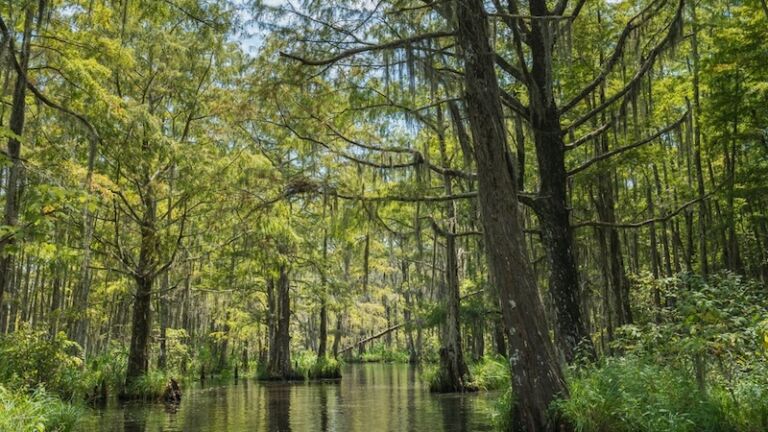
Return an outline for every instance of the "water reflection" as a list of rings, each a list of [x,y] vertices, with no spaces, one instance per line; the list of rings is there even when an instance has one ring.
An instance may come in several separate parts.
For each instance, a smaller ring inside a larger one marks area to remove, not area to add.
[[[319,392],[319,405],[318,409],[320,414],[320,429],[323,431],[329,431],[328,396],[328,386],[321,384]]]
[[[292,386],[288,385],[273,384],[265,385],[265,394],[267,402],[267,408],[266,413],[268,421],[268,430],[271,432],[291,432],[290,417],[291,394]]]
[[[197,385],[187,389],[177,412],[167,412],[161,404],[115,406],[90,412],[79,429],[88,432],[102,431],[121,432],[186,432],[243,431],[274,432],[332,431],[338,432],[411,431],[478,431],[491,430],[489,411],[496,394],[432,395],[419,379],[420,371],[407,365],[369,365],[348,365],[343,368],[344,379],[339,382],[297,383],[261,383],[242,379],[236,384],[215,384]]]
[[[139,409],[129,409],[131,408],[125,410],[123,415],[124,427],[124,432],[144,432],[146,427],[146,414],[143,410]]]

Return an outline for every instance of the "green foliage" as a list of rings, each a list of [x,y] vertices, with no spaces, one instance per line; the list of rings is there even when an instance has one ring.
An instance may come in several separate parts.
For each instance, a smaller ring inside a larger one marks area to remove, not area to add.
[[[666,305],[660,311],[651,306],[638,309],[638,324],[618,329],[613,348],[624,353],[623,357],[606,359],[603,363],[573,370],[569,379],[570,399],[558,403],[558,409],[582,431],[759,431],[768,428],[768,376],[766,372],[766,349],[768,345],[768,330],[764,313],[768,306],[768,299],[762,286],[729,272],[710,276],[707,280],[697,276],[685,275],[660,280],[644,277],[636,279],[635,305],[652,305],[653,290],[658,290]]]
[[[307,379],[334,379],[341,378],[341,362],[335,359],[326,357],[322,358],[318,358],[316,354],[312,351],[303,351],[294,356],[294,373]]]
[[[575,424],[578,431],[652,432],[661,431],[679,432],[696,431],[725,431],[729,429],[723,408],[699,390],[692,374],[688,370],[661,366],[633,357],[606,360],[602,365],[589,367],[573,375],[570,380],[570,398],[557,404],[562,413]]]
[[[312,379],[336,379],[341,378],[341,363],[337,360],[332,358],[324,357],[318,359],[309,371],[307,378]]]
[[[186,330],[182,329],[167,328],[166,332],[167,342],[167,354],[168,358],[167,369],[182,375],[184,375],[190,372],[191,354],[191,349],[189,345],[189,336]]]
[[[515,402],[515,396],[511,387],[508,387],[503,393],[496,401],[492,415],[492,421],[496,429],[497,430],[504,431],[513,430],[513,425],[512,408]]]
[[[763,286],[731,273],[711,275],[707,281],[697,276],[684,275],[659,281],[647,280],[637,285],[637,296],[650,296],[653,289],[659,289],[663,297],[669,299],[669,306],[656,311],[651,308],[641,312],[639,324],[619,329],[614,346],[620,351],[636,353],[652,357],[658,364],[690,364],[694,362],[704,362],[703,368],[710,369],[724,377],[731,377],[765,362],[768,345],[768,320],[765,315],[768,305],[768,297]]]
[[[29,432],[43,432],[52,431],[65,432],[74,430],[78,420],[82,415],[83,411],[81,407],[64,402],[47,392],[41,387],[31,393],[25,390],[12,391],[0,384],[0,431]]]
[[[15,388],[35,388],[42,385],[50,391],[57,394],[66,399],[72,399],[83,392],[82,365],[81,359],[68,353],[78,348],[74,342],[68,341],[63,333],[59,333],[50,338],[45,331],[32,330],[26,327],[22,327],[13,333],[3,336],[0,340],[0,382]]]
[[[509,366],[506,359],[498,355],[486,355],[477,362],[469,366],[471,376],[473,380],[472,385],[480,390],[500,390],[510,388],[510,373]]]
[[[713,393],[718,399],[725,412],[729,424],[739,431],[755,432],[768,430],[768,365],[762,363],[754,369],[741,374],[729,382],[719,385],[713,389]]]
[[[354,358],[351,360],[364,363],[409,363],[409,356],[408,352],[395,350],[387,347],[386,344],[380,343],[372,345],[365,351],[361,357]]]
[[[123,389],[125,378],[125,374],[127,367],[127,358],[128,354],[127,350],[124,346],[113,343],[111,347],[102,354],[89,359],[87,376],[88,378],[88,389],[103,384],[119,393]]]
[[[121,397],[132,400],[140,400],[149,401],[158,400],[163,396],[169,377],[164,371],[156,370],[151,370],[133,382],[121,393]]]

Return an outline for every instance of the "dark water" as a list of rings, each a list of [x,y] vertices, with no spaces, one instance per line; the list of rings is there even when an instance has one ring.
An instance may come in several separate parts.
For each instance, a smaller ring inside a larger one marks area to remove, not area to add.
[[[346,365],[342,371],[344,377],[340,382],[324,383],[265,383],[241,380],[236,384],[202,386],[198,384],[185,391],[182,403],[176,413],[168,412],[162,404],[133,404],[92,411],[79,427],[83,431],[143,432],[180,431],[190,432],[293,431],[385,432],[390,431],[491,431],[491,410],[497,394],[432,395],[419,379],[419,371],[407,365],[366,364],[362,365]]]

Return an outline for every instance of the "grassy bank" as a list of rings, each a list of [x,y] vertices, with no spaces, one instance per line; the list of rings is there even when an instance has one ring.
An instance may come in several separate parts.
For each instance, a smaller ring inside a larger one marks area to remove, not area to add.
[[[0,431],[29,432],[46,432],[50,431],[65,432],[74,431],[78,420],[82,415],[84,410],[82,406],[65,402],[58,397],[49,393],[41,387],[35,390],[18,389],[14,390],[0,385]]]

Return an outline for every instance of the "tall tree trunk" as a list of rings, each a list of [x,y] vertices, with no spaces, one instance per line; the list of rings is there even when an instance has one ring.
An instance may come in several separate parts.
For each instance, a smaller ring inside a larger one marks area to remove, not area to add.
[[[343,314],[337,312],[336,321],[336,325],[334,334],[334,338],[332,347],[333,357],[337,358],[338,356],[342,334],[343,324]]]
[[[139,275],[134,278],[137,289],[134,297],[133,312],[130,345],[126,375],[126,386],[129,387],[128,391],[131,391],[130,386],[140,377],[146,374],[148,370],[149,346],[149,339],[151,327],[150,315],[151,305],[151,294],[153,286],[154,278],[143,275]]]
[[[320,317],[319,340],[317,353],[318,361],[322,359],[326,356],[327,352],[327,328],[328,324],[327,311],[327,305],[325,300],[323,298],[320,311]]]
[[[89,208],[91,204],[87,202],[83,205],[82,216],[83,220],[82,233],[82,251],[79,276],[73,295],[73,303],[72,318],[69,328],[69,337],[80,345],[83,350],[83,356],[87,356],[88,348],[86,338],[88,327],[87,310],[91,286],[91,244],[93,237],[95,218]],[[85,182],[86,191],[90,195],[93,190],[93,175],[95,164],[96,150],[96,140],[93,136],[90,141]]]
[[[661,227],[660,233],[663,256],[664,272],[665,276],[669,276],[673,274],[668,231],[668,222],[665,220],[660,223]],[[652,166],[656,187],[657,194],[660,198],[664,196],[664,189],[662,186],[661,178],[656,164],[653,164]],[[666,162],[662,160],[665,183],[667,183],[666,166]]]
[[[457,39],[463,51],[464,67],[465,99],[471,127],[479,185],[479,199],[489,264],[500,293],[500,302],[508,336],[513,391],[521,396],[512,410],[519,429],[529,431],[557,431],[571,429],[558,419],[551,418],[550,404],[557,398],[567,396],[567,390],[553,345],[549,338],[543,305],[527,257],[525,240],[519,218],[516,179],[510,162],[498,84],[494,67],[495,57],[489,43],[487,17],[482,0],[456,1]]]
[[[328,325],[327,294],[327,277],[324,269],[320,271],[321,281],[321,294],[320,322],[318,348],[317,352],[318,362],[326,357],[327,351],[327,332]],[[323,235],[323,246],[322,257],[323,261],[322,265],[325,269],[327,266],[328,242],[328,231],[325,223],[324,222]],[[322,220],[325,221],[325,215],[327,204],[327,199],[324,198],[323,207],[323,215]]]
[[[574,359],[577,350],[581,345],[586,353],[593,354],[592,342],[580,306],[580,285],[567,200],[567,175],[565,167],[565,147],[561,130],[560,115],[553,93],[552,38],[552,26],[545,20],[532,20],[529,38],[532,59],[531,80],[529,87],[530,113],[540,177],[540,195],[533,205],[540,222],[542,238],[547,254],[550,269],[549,288],[556,311],[555,333],[558,344],[568,362]],[[549,14],[545,0],[531,0],[530,5],[531,16],[544,16]]]
[[[168,355],[167,350],[167,333],[169,314],[170,277],[171,267],[162,272],[161,283],[161,287],[158,299],[158,312],[160,328],[159,350],[158,363],[158,368],[162,370],[166,369]],[[173,204],[172,200],[173,194],[173,186],[172,179],[169,183],[169,191],[167,201],[168,210],[172,208]],[[166,216],[166,221],[168,225],[172,225],[172,212],[169,210]],[[230,267],[230,283],[234,273],[234,269]],[[171,170],[171,178],[173,178],[173,167]],[[234,257],[232,266],[234,268]]]
[[[3,220],[4,225],[12,227],[16,226],[18,222],[20,196],[23,189],[22,181],[24,169],[21,158],[21,144],[20,139],[24,130],[26,107],[27,74],[31,49],[32,25],[34,15],[32,6],[28,4],[26,11],[23,36],[19,62],[21,69],[17,76],[13,92],[11,113],[9,126],[13,135],[8,139],[7,154],[12,163],[9,169],[5,194],[5,212]],[[4,323],[6,313],[3,304],[4,293],[9,286],[13,267],[13,256],[8,247],[16,241],[12,236],[8,241],[0,244],[0,323]],[[17,54],[11,51],[10,55],[14,56]]]
[[[144,180],[144,192],[141,198],[143,210],[142,222],[140,226],[141,241],[137,266],[133,271],[136,288],[134,299],[130,346],[126,376],[126,384],[129,388],[137,379],[148,371],[149,341],[151,329],[151,295],[156,276],[154,265],[158,251],[157,224],[157,204],[154,187],[150,178],[147,174]]]
[[[469,380],[467,367],[463,355],[460,320],[460,298],[456,239],[455,235],[458,216],[454,202],[448,202],[445,207],[449,225],[448,231],[444,232],[435,224],[435,237],[444,236],[446,244],[445,257],[445,275],[440,296],[441,302],[445,309],[445,318],[441,328],[440,368],[437,381],[433,383],[431,389],[438,392],[459,392],[464,391]],[[437,107],[438,139],[442,165],[448,168],[449,162],[445,141],[443,114],[442,108]],[[452,195],[451,177],[444,174],[443,179],[445,192],[448,196]]]
[[[267,367],[267,371],[271,379],[287,379],[292,377],[292,371],[290,359],[290,303],[289,282],[287,270],[285,264],[279,265],[279,274],[276,285],[276,296],[274,305],[276,309],[274,312],[275,318],[275,327],[273,337],[270,348],[270,355]]]
[[[409,323],[413,320],[412,315],[413,306],[412,297],[410,289],[409,272],[409,264],[404,258],[401,262],[402,283],[403,299],[404,297],[405,306],[403,310],[403,319],[405,323]],[[413,330],[411,325],[406,324],[405,331],[406,343],[409,354],[409,363],[415,364],[419,362],[419,356],[416,347],[413,334]]]
[[[698,30],[697,7],[695,2],[689,2],[691,10],[692,29],[691,44],[693,63],[693,82],[694,100],[693,119],[694,163],[696,172],[697,190],[700,201],[698,208],[699,246],[699,252],[700,272],[706,276],[709,272],[709,268],[707,246],[707,203],[704,199],[705,193],[704,178],[702,166],[701,145],[701,130],[700,77],[700,58],[698,48]]]

